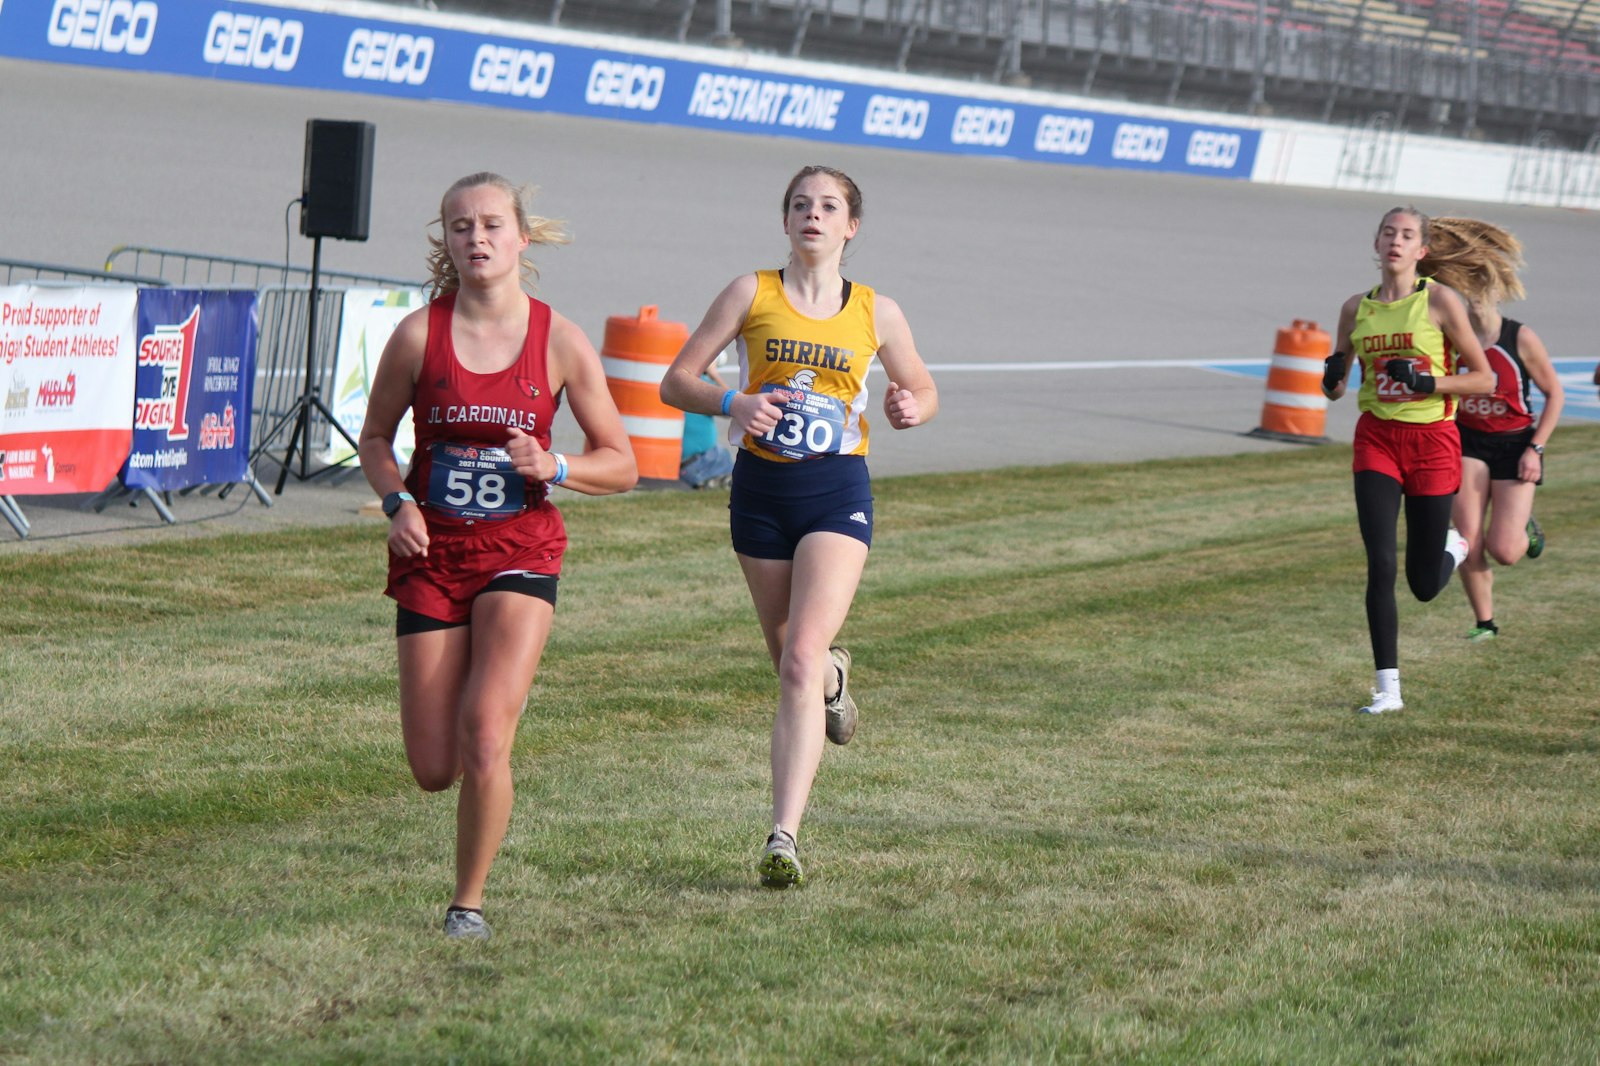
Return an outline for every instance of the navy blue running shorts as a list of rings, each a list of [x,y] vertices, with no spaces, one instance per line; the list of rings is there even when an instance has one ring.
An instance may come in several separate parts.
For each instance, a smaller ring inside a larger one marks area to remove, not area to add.
[[[737,553],[759,559],[792,560],[800,540],[810,533],[829,532],[850,536],[870,546],[873,527],[873,499],[865,456],[830,455],[799,462],[774,462],[740,449],[735,461],[729,503],[732,544]]]

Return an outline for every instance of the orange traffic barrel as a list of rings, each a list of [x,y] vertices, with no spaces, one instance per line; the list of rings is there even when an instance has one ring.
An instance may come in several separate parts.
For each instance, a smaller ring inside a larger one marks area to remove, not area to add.
[[[608,316],[601,353],[608,389],[620,413],[636,459],[640,477],[676,480],[679,475],[684,412],[660,401],[659,388],[668,367],[689,336],[685,324],[658,319],[658,306],[642,306],[637,316]]]
[[[1268,374],[1260,425],[1248,435],[1299,443],[1328,443],[1324,430],[1328,402],[1321,388],[1325,360],[1331,352],[1331,339],[1328,333],[1319,329],[1315,322],[1296,319],[1290,328],[1278,330],[1276,343]]]

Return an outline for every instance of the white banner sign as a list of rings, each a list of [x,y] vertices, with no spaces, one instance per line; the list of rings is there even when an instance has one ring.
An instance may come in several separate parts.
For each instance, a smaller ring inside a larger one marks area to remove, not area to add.
[[[137,289],[131,285],[33,283],[0,288],[0,382],[4,383],[5,406],[0,418],[0,495],[11,496],[98,492],[114,481],[131,448],[136,365],[135,340]]]

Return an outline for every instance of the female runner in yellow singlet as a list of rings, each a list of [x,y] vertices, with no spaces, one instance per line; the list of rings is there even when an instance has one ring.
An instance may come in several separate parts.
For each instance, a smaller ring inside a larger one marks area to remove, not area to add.
[[[1378,286],[1350,297],[1341,308],[1335,341],[1341,347],[1326,359],[1323,388],[1330,400],[1344,396],[1351,352],[1362,365],[1353,465],[1356,508],[1368,565],[1366,608],[1376,679],[1371,700],[1360,711],[1375,715],[1403,709],[1398,666],[1397,523],[1403,499],[1407,532],[1405,574],[1413,595],[1424,603],[1437,596],[1466,555],[1466,542],[1450,525],[1452,505],[1461,480],[1460,439],[1455,422],[1458,397],[1490,393],[1495,382],[1459,294],[1418,274],[1418,264],[1428,252],[1428,218],[1414,208],[1394,208],[1383,216],[1374,244],[1382,276]]]
[[[839,170],[811,165],[795,175],[784,194],[781,217],[791,250],[785,268],[739,275],[716,298],[666,374],[660,390],[664,401],[686,411],[730,416],[739,438],[729,502],[732,539],[780,685],[780,697],[772,734],[773,826],[757,868],[763,884],[780,889],[804,881],[796,840],[826,739],[842,745],[854,734],[857,710],[847,686],[851,655],[834,642],[853,600],[872,540],[873,504],[868,473],[867,370],[875,356],[888,374],[881,410],[892,429],[912,428],[933,418],[938,404],[936,388],[916,349],[907,320],[895,301],[841,275],[842,252],[861,226],[862,197],[855,183]],[[723,390],[700,377],[727,344],[738,340],[739,388]]]

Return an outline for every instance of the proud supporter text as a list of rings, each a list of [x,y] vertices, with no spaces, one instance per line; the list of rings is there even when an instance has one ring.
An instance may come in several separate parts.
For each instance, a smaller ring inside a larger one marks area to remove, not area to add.
[[[103,358],[114,358],[118,353],[119,338],[115,336],[89,335],[50,338],[29,334],[19,338],[0,338],[0,362],[9,365],[20,359]]]

